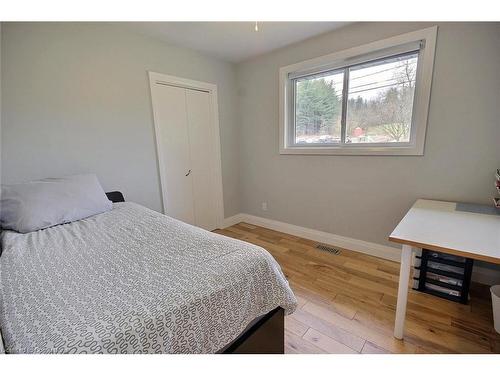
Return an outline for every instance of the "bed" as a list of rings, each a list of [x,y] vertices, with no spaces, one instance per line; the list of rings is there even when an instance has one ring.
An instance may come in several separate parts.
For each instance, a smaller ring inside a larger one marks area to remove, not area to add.
[[[6,353],[233,353],[283,352],[283,316],[294,311],[296,300],[279,266],[271,255],[262,248],[200,229],[130,202],[123,202],[121,193],[107,193],[113,203],[113,210],[81,220],[25,234],[7,230],[1,233],[2,253],[0,257],[0,326]]]

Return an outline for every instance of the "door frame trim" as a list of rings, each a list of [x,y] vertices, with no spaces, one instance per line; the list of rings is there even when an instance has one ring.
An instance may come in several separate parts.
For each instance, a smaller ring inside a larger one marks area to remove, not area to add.
[[[153,113],[155,139],[157,155],[157,166],[160,179],[160,185],[162,200],[163,214],[167,212],[166,188],[167,184],[165,173],[161,172],[165,169],[162,146],[159,137],[160,132],[159,123],[154,107],[154,93],[156,84],[164,84],[187,89],[203,91],[208,93],[210,97],[210,101],[211,123],[212,121],[211,131],[215,148],[214,152],[215,162],[215,178],[217,217],[217,224],[218,228],[222,228],[224,217],[223,194],[222,176],[219,115],[218,110],[218,102],[217,85],[210,83],[192,80],[180,77],[168,75],[152,71],[148,71],[150,87],[152,111]]]

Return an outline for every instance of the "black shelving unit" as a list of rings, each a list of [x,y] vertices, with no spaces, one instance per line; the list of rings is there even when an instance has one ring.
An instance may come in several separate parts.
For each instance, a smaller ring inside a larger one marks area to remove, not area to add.
[[[417,285],[414,289],[419,291],[464,304],[468,304],[468,299],[473,263],[472,259],[440,253],[439,252],[426,249],[422,249],[422,255],[416,259],[420,259],[420,266],[414,268],[419,271],[419,276],[413,278],[418,281]]]

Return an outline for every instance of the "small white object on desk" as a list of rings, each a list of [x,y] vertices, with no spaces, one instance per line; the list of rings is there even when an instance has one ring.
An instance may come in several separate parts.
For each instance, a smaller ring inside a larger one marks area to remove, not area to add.
[[[402,244],[402,251],[394,336],[399,339],[403,338],[411,263],[412,248],[423,248],[488,262],[500,264],[500,211],[490,206],[418,199],[391,234],[388,240]]]

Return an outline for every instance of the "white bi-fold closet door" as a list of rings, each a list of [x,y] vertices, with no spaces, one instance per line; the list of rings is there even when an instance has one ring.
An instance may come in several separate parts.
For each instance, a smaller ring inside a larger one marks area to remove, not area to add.
[[[208,230],[217,229],[222,218],[222,187],[221,183],[219,133],[216,103],[216,87],[210,84],[200,83],[154,73],[150,73],[150,77],[159,166],[160,171],[164,211],[167,215]]]

